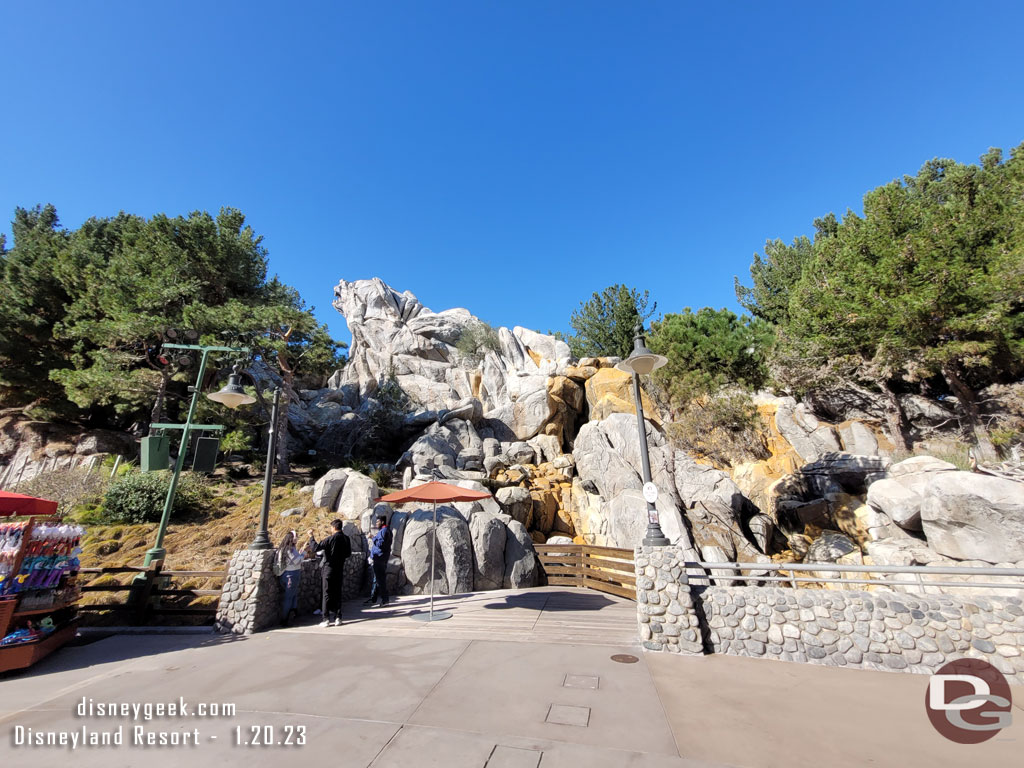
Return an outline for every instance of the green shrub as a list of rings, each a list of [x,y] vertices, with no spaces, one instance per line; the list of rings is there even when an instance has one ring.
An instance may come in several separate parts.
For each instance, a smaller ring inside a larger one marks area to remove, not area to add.
[[[252,446],[251,441],[251,437],[243,430],[239,429],[230,431],[221,439],[220,448],[225,454],[231,454],[242,453],[251,450]]]
[[[375,483],[380,488],[384,488],[390,485],[391,481],[391,473],[379,467],[371,470],[368,475]]]
[[[496,331],[487,323],[480,321],[466,327],[460,335],[455,345],[457,350],[470,361],[477,362],[483,358],[488,351],[500,352],[501,347],[499,337]]]
[[[675,422],[669,425],[668,432],[674,445],[700,458],[708,459],[717,466],[730,466],[743,461],[764,459],[770,456],[763,436],[762,425],[748,393],[740,391],[724,391],[715,395],[693,398],[676,417]]]
[[[169,471],[147,473],[133,472],[115,480],[108,488],[103,500],[103,517],[106,522],[133,524],[159,521],[161,516],[171,477]],[[198,511],[211,500],[211,492],[202,476],[189,472],[180,476],[172,509],[173,515]]]

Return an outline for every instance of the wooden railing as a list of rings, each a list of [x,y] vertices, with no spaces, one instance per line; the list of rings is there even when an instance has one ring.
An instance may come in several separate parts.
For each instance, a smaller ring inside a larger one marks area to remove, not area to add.
[[[636,600],[634,550],[584,545],[534,545],[549,584],[584,587]]]
[[[80,568],[79,575],[83,595],[99,593],[114,595],[125,593],[124,601],[80,602],[77,609],[82,612],[114,611],[122,615],[132,624],[145,625],[155,616],[194,617],[202,621],[214,619],[217,607],[215,603],[204,605],[188,605],[197,597],[220,596],[221,588],[204,588],[174,587],[173,583],[191,579],[214,580],[221,587],[226,577],[226,571],[197,571],[163,570],[162,563],[158,561],[147,567],[124,566],[120,567]]]

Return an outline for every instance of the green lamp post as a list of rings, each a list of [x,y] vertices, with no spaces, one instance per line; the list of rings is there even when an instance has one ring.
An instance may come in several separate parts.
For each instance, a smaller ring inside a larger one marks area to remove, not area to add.
[[[240,354],[249,354],[249,349],[218,346],[185,345],[168,343],[162,346],[166,349],[173,349],[199,351],[201,355],[196,383],[192,390],[192,397],[184,424],[150,424],[151,429],[182,429],[182,435],[174,468],[165,501],[155,543],[145,554],[144,566],[148,567],[153,561],[165,559],[166,551],[163,546],[163,541],[169,521],[179,479],[184,463],[191,431],[223,430],[223,425],[193,424],[192,420],[195,413],[209,354],[218,352]],[[245,393],[238,384],[237,365],[226,386],[222,391],[208,396],[212,399],[233,408],[245,404],[255,402],[255,398]],[[231,389],[233,380],[235,387]]]

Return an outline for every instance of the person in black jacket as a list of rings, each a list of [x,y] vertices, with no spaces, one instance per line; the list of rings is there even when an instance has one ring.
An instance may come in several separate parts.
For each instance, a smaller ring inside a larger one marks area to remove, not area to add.
[[[378,600],[381,606],[387,605],[389,601],[386,578],[387,564],[390,556],[392,544],[392,533],[387,524],[386,517],[382,515],[376,519],[377,530],[373,538],[371,548],[371,563],[373,571],[373,589],[367,604],[371,605]]]
[[[343,524],[339,519],[331,522],[333,533],[318,543],[314,540],[312,528],[309,532],[312,547],[321,560],[321,567],[323,589],[322,618],[321,627],[341,625],[342,584],[344,562],[351,554],[351,544],[348,537],[343,531]]]

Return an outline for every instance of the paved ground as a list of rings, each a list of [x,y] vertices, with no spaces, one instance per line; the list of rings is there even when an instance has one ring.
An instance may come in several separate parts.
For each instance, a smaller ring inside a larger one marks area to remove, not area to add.
[[[185,763],[191,768],[242,764],[254,767],[313,761],[337,766],[490,768],[768,766],[950,766],[972,762],[980,768],[1020,765],[1024,738],[1024,690],[1015,703],[1016,723],[991,742],[971,747],[953,745],[933,732],[922,707],[928,677],[837,669],[723,656],[693,658],[640,653],[632,628],[634,604],[600,593],[562,588],[503,592],[436,601],[435,609],[451,608],[454,618],[426,625],[409,617],[424,606],[421,598],[403,598],[385,611],[346,606],[347,623],[339,628],[299,627],[240,638],[213,636],[116,636],[59,652],[28,672],[0,678],[0,766],[152,767]],[[80,704],[177,702],[182,696],[192,717],[132,720],[75,714]],[[124,724],[124,742],[121,747],[32,747],[14,744],[18,734],[113,730]],[[134,746],[136,725],[146,733],[199,731],[199,746]],[[234,716],[196,718],[199,703],[233,703]],[[271,745],[234,745],[254,739],[254,728],[270,737]],[[304,746],[277,746],[276,741],[296,740],[304,727]],[[620,653],[639,657],[635,663],[618,663],[610,658]]]

